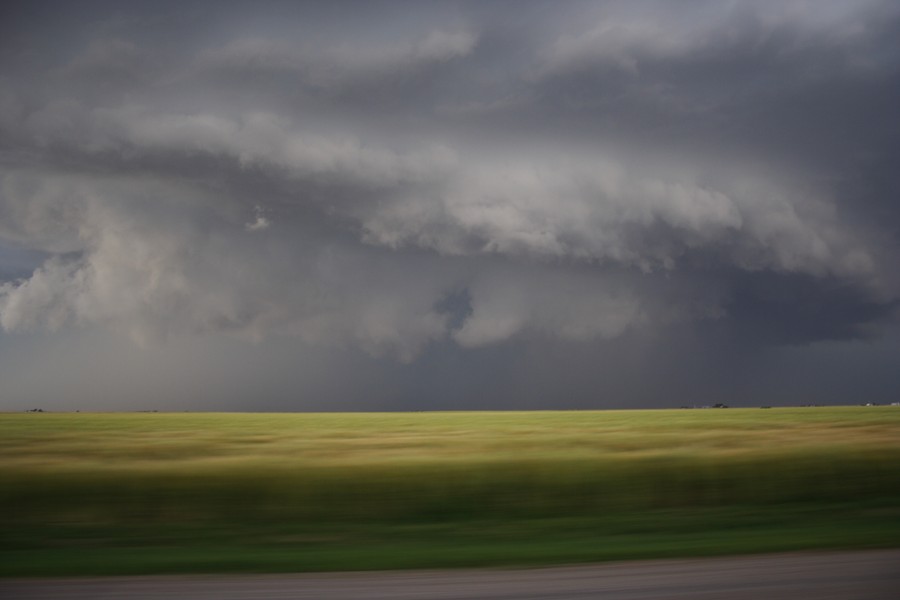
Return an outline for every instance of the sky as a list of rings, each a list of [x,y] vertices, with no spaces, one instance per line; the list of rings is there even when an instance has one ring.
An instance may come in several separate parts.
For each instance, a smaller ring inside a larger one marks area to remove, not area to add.
[[[126,2],[5,2],[0,10],[0,410],[202,410],[259,411],[658,408],[724,403],[733,406],[900,402],[900,4],[892,0],[540,2]]]

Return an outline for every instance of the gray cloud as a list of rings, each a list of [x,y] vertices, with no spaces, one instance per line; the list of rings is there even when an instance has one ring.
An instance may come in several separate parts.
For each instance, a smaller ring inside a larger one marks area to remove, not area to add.
[[[543,3],[408,5],[380,4],[355,17],[319,4],[271,5],[256,13],[228,5],[209,20],[203,5],[134,4],[111,13],[100,3],[89,18],[12,12],[0,68],[0,321],[6,332],[106,328],[151,347],[181,336],[234,336],[268,347],[284,337],[327,352],[358,352],[427,367],[435,357],[475,356],[498,344],[514,354],[564,344],[585,352],[638,338],[693,335],[730,348],[761,348],[875,337],[893,318],[898,297],[896,181],[890,166],[900,135],[893,107],[900,98],[900,13],[890,2],[688,3],[563,3],[549,16]]]
[[[303,47],[289,41],[263,38],[245,38],[230,41],[220,47],[207,49],[199,53],[188,72],[192,76],[202,76],[206,73],[223,73],[239,79],[248,77],[269,76],[283,76],[296,78],[300,84],[314,88],[346,87],[360,80],[366,81],[417,70],[469,55],[476,46],[477,36],[470,32],[434,30],[414,40],[388,40],[369,45],[360,45],[344,40],[333,46],[310,45]]]

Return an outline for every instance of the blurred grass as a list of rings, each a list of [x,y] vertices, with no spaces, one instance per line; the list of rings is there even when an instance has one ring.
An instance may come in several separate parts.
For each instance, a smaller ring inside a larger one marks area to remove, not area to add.
[[[290,570],[525,563],[821,547],[854,547],[900,543],[900,411],[896,407],[637,411],[282,414],[147,413],[129,414],[1,414],[0,424],[0,573],[94,573],[100,564],[110,572],[167,572],[207,570]]]

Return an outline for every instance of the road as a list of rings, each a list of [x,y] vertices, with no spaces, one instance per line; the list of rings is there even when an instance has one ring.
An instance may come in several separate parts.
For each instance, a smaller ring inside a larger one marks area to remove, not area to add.
[[[330,573],[323,574],[170,576],[0,580],[0,597],[4,600],[75,600],[126,599],[149,600],[180,598],[195,600],[279,599],[340,600],[633,600],[644,599],[743,600],[747,599],[890,600],[900,599],[900,549],[842,553],[801,553],[698,559],[635,561],[586,566],[521,569]]]

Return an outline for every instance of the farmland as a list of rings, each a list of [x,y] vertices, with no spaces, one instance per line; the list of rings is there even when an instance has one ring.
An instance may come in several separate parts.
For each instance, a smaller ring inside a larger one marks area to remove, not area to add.
[[[703,555],[811,548],[854,548],[898,545],[900,538],[900,410],[896,407],[624,411],[275,414],[204,413],[0,414],[0,575],[232,571],[281,571],[560,563],[656,556]]]

